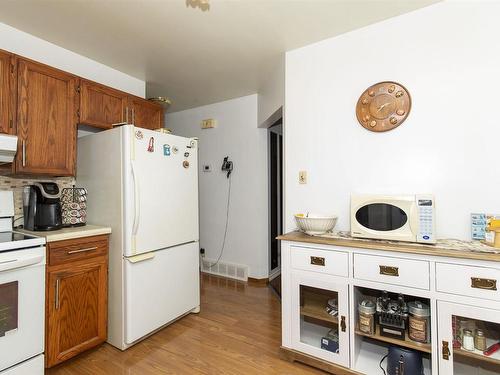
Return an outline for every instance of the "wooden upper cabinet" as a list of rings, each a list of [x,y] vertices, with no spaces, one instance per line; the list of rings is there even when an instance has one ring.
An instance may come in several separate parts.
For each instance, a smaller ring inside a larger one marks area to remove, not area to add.
[[[131,121],[128,117],[130,113],[127,109],[128,94],[91,81],[82,80],[80,92],[80,116],[79,123],[100,128],[107,129],[112,128],[112,124],[116,124]]]
[[[0,50],[0,133],[7,133],[12,134],[16,131],[14,129],[15,115],[15,81],[16,67],[14,63],[14,55]]]
[[[129,103],[128,105],[132,113],[131,123],[139,127],[150,129],[154,130],[163,127],[164,112],[162,106],[158,104],[152,102],[138,97],[132,97],[132,95],[129,99]]]
[[[78,104],[78,95],[77,91],[79,78],[54,68],[28,60],[18,59],[17,88],[17,121],[18,151],[16,157],[15,174],[25,174],[63,176],[71,176],[75,174],[76,140],[76,131]]]

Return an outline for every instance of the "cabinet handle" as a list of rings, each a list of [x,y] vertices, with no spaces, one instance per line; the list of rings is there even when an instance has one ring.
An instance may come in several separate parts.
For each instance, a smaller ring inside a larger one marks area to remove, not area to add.
[[[24,139],[22,142],[22,166],[25,167],[26,165],[26,142]]]
[[[325,266],[325,258],[323,257],[319,257],[311,256],[310,259],[310,261],[312,265],[321,266]]]
[[[97,250],[97,247],[88,247],[90,248],[85,248],[76,250],[68,251],[67,253],[68,255],[78,253],[86,252],[90,251]]]
[[[125,109],[125,121],[127,125],[129,122],[129,110],[128,105]]]
[[[346,327],[345,316],[341,316],[341,330],[342,332],[346,332]]]
[[[497,291],[497,280],[493,279],[488,279],[473,277],[471,277],[471,287],[474,288],[481,289]]]
[[[399,276],[399,272],[398,267],[391,266],[379,265],[380,273],[382,275],[389,276],[393,276],[397,277]]]
[[[448,341],[442,341],[442,358],[445,360],[449,360],[450,352],[449,345]]]
[[[59,295],[60,280],[58,279],[56,279],[55,292],[55,309],[58,310],[60,306]]]
[[[9,126],[12,130],[13,126],[13,121],[11,118],[9,122]]]

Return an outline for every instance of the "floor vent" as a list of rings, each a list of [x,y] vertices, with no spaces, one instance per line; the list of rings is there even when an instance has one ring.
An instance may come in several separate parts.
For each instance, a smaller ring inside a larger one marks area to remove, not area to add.
[[[244,281],[248,281],[248,266],[219,261],[219,263],[214,265],[216,261],[211,259],[205,258],[201,258],[201,268],[202,272],[215,275],[221,276]]]

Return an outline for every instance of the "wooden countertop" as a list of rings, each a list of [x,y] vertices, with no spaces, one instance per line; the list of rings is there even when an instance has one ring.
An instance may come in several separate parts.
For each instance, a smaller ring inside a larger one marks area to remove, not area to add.
[[[64,228],[59,230],[49,231],[30,231],[22,229],[16,230],[17,231],[29,234],[34,236],[41,237],[45,237],[47,243],[52,242],[65,240],[79,238],[101,235],[111,233],[111,228],[102,226],[92,225],[84,225],[86,226]]]
[[[416,244],[401,242],[377,240],[372,240],[352,238],[345,238],[321,236],[311,236],[298,231],[294,231],[277,237],[277,239],[284,241],[288,241],[327,245],[346,247],[390,251],[426,255],[490,261],[500,261],[500,249],[494,248],[490,248],[491,252],[467,249],[454,249],[442,246],[439,243],[435,245],[420,244]],[[464,241],[463,244],[472,244]]]

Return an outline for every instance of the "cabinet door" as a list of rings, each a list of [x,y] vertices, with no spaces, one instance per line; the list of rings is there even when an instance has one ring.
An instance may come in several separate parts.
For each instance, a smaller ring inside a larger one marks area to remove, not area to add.
[[[104,257],[103,260],[85,264],[71,265],[67,268],[56,271],[49,271],[47,279],[48,314],[47,321],[46,348],[46,359],[47,367],[53,366],[105,341],[107,330],[107,263]]]
[[[160,105],[141,98],[134,97],[130,97],[129,101],[129,105],[132,111],[132,123],[136,126],[153,130],[163,127],[163,122],[164,114],[163,109]]]
[[[321,359],[347,367],[349,366],[348,288],[347,284],[330,282],[316,276],[306,276],[298,273],[292,275],[292,297],[291,302],[292,344],[293,348],[299,351]]]
[[[129,122],[128,117],[130,113],[127,107],[127,101],[128,95],[120,91],[90,81],[82,80],[80,92],[80,116],[79,123],[105,129],[110,129],[115,124]]]
[[[19,139],[18,150],[16,158],[16,173],[27,174],[38,174],[62,176],[75,175],[76,137],[76,130],[78,103],[77,88],[78,78],[62,71],[37,63],[20,59],[18,65],[17,135]]]
[[[16,68],[14,64],[14,56],[11,54],[6,52],[0,51],[0,133],[7,133],[11,134],[15,132],[13,127],[15,120],[15,84],[14,80]]]
[[[483,346],[488,347],[500,341],[500,311],[486,308],[458,304],[438,301],[439,363],[439,375],[491,375],[500,373],[500,350],[488,356],[483,353]],[[465,338],[463,333],[466,329],[470,330],[473,336],[477,336],[477,330],[483,331],[486,343],[479,337],[472,342],[473,347],[469,346],[471,338]]]

